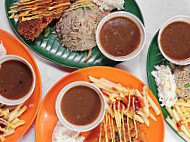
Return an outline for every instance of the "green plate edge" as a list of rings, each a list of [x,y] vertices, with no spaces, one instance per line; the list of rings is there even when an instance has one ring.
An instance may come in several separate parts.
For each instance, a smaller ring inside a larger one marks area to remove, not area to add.
[[[147,75],[149,86],[154,95],[159,103],[160,104],[158,96],[157,86],[154,78],[151,74],[152,71],[156,69],[154,67],[155,65],[159,65],[161,64],[165,61],[167,61],[161,53],[158,47],[157,39],[158,37],[158,33],[160,32],[157,32],[153,38],[150,44],[147,57],[147,65],[146,67],[147,71]],[[182,137],[181,137],[177,131],[169,124],[166,120],[167,117],[171,117],[169,113],[168,112],[165,107],[163,107],[160,105],[162,112],[163,115],[165,120],[167,123],[172,129],[175,133],[185,141],[187,141]]]
[[[74,53],[75,52],[69,52],[63,47],[59,44],[57,40],[54,40],[55,38],[55,34],[50,34],[48,38],[43,38],[43,34],[39,34],[41,35],[35,40],[35,45],[34,43],[33,45],[31,41],[26,41],[23,36],[20,35],[17,30],[18,23],[14,21],[14,19],[9,19],[10,14],[7,12],[11,9],[8,8],[15,2],[19,0],[5,0],[5,9],[7,17],[12,28],[21,41],[28,47],[42,57],[59,65],[71,68],[77,68],[75,69],[82,68],[92,66],[114,66],[122,62],[119,62],[113,61],[107,58],[101,53],[97,47],[94,47],[92,51],[92,55],[90,59],[86,62],[81,61],[87,56],[88,52],[86,50],[82,53],[78,52]],[[144,20],[142,14],[138,5],[135,0],[125,0],[125,4],[124,7],[125,11],[129,12],[137,16],[141,21],[144,25]],[[60,51],[62,55],[57,55]],[[44,45],[45,43],[45,47],[43,49],[42,45]],[[54,46],[49,46],[50,44],[54,44]],[[56,50],[55,53],[51,53],[54,51],[52,50]],[[50,47],[49,51],[46,49]],[[66,56],[67,57],[62,57],[62,56]],[[43,41],[43,42],[40,41],[44,40]],[[50,39],[51,39],[53,40],[49,40]]]

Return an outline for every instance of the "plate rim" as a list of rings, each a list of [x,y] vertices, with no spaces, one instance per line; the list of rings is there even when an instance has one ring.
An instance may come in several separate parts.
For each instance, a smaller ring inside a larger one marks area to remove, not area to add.
[[[63,64],[56,60],[50,58],[44,55],[40,52],[39,52],[28,44],[26,43],[22,37],[14,27],[13,24],[10,19],[8,15],[8,8],[7,6],[10,1],[11,0],[5,0],[5,10],[6,16],[10,25],[11,25],[11,30],[12,28],[15,34],[25,45],[26,46],[33,51],[39,56],[45,59],[58,65],[74,69],[79,69],[89,67],[91,66],[82,67],[78,67],[70,65],[67,65]],[[141,18],[137,17],[142,23],[144,26],[145,28],[144,18],[141,10],[137,2],[135,1],[137,0],[133,0],[139,12]],[[123,62],[116,62],[116,64],[112,66],[115,66]],[[96,44],[95,48],[97,46]],[[133,12],[132,14],[134,15]],[[113,65],[108,65],[111,66]],[[101,64],[100,66],[102,66]]]
[[[155,39],[157,44],[157,40],[159,31],[159,29],[154,35],[149,45],[148,50],[147,56],[146,71],[148,81],[148,85],[149,85],[151,91],[152,91],[153,85],[151,83],[151,79],[148,77],[152,74],[148,72],[149,65],[148,65],[150,62],[150,53],[151,55],[150,51],[152,47],[153,49],[152,45],[155,41]],[[166,108],[161,106],[160,101],[157,99],[158,95],[156,92],[157,95],[156,95],[153,93],[158,102],[160,106],[164,120],[169,126],[175,134],[179,136],[180,138],[186,142],[186,140],[180,135],[179,134],[169,123],[164,116],[164,112],[162,110],[163,108],[168,113],[167,116],[171,117],[171,115],[169,114]],[[167,60],[165,57],[163,58]],[[156,88],[158,88],[157,86],[156,84]]]
[[[143,81],[132,74],[128,72],[114,67],[104,66],[95,66],[91,67],[87,67],[82,69],[76,70],[68,74],[60,79],[56,82],[51,87],[48,91],[43,99],[43,100],[40,105],[38,113],[36,118],[35,125],[35,134],[36,142],[38,142],[38,136],[37,138],[38,133],[37,132],[39,131],[37,127],[37,123],[38,125],[40,120],[39,118],[40,116],[40,112],[42,111],[44,103],[45,103],[48,98],[49,94],[61,81],[62,80],[63,80],[70,77],[71,76],[76,73],[76,74],[82,71],[88,70],[91,69],[105,68],[110,69],[110,68],[114,70],[123,72],[132,77],[138,81],[142,83],[148,87],[149,88]],[[165,136],[165,130],[164,117],[162,113],[160,113],[160,115],[162,119],[163,130],[162,131],[163,135],[163,139],[162,141],[164,142]],[[153,95],[153,98],[154,96],[156,100],[157,100],[152,91],[150,90]],[[160,109],[161,111],[161,108],[159,104]]]
[[[36,74],[38,74],[39,78],[38,77],[39,81],[39,91],[37,105],[37,109],[35,110],[35,114],[31,120],[28,124],[28,126],[24,126],[27,128],[21,133],[18,134],[20,134],[19,138],[14,141],[16,141],[20,139],[31,127],[33,123],[34,123],[40,107],[42,96],[42,84],[41,77],[38,66],[33,56],[30,52],[29,50],[24,43],[23,43],[16,37],[10,33],[4,30],[0,29],[0,32],[7,34],[9,36],[14,39],[20,44],[21,44],[22,48],[24,48],[24,49],[28,54],[28,55],[31,59],[33,63],[35,66],[36,70]],[[5,140],[6,142],[6,138],[5,136]]]

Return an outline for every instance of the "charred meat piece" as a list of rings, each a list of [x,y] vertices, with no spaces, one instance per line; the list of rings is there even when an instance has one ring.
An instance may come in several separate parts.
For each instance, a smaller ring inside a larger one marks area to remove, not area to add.
[[[17,18],[19,21],[18,32],[26,38],[26,40],[33,40],[37,37],[39,36],[39,35],[48,24],[54,19],[59,19],[65,10],[66,9],[70,6],[70,0],[29,0],[25,1],[22,1],[14,3],[12,7],[9,8],[12,9],[8,12],[12,14],[10,17],[11,18]]]
[[[103,125],[99,126],[103,128],[99,129],[102,130],[101,135],[101,140],[102,142],[106,142],[106,136],[109,142],[113,142],[112,141],[113,136],[115,140],[115,142],[120,142],[120,138],[119,131],[117,128],[116,124],[113,118],[110,117],[111,119],[110,123],[111,122],[113,121],[114,122],[113,124],[115,125],[108,124],[106,128],[106,130],[105,131],[104,125],[106,124],[104,119],[104,121],[102,121],[102,122]],[[132,119],[129,119],[129,123],[130,133],[131,141],[134,142],[146,142],[146,135],[145,131],[140,128],[140,122],[135,123],[137,124],[138,139],[137,137],[136,139],[136,134],[135,127],[134,123]],[[124,142],[124,136],[126,141],[126,142],[130,142],[129,136],[128,134],[127,117],[124,117],[124,121],[125,131],[124,133],[122,127],[121,130],[122,135],[121,136],[122,142]],[[100,132],[98,137],[97,135],[97,138],[92,142],[99,142],[99,140]],[[114,133],[113,132],[114,129]],[[114,134],[114,136],[112,135]],[[114,128],[113,127],[114,125]]]
[[[20,17],[19,22],[19,24],[18,29],[17,29],[20,34],[24,36],[26,40],[31,40],[29,39],[33,40],[39,36],[39,35],[48,24],[54,19],[58,19],[62,14],[57,14],[59,15],[49,16],[45,16],[41,18],[29,20],[27,21],[22,21]]]

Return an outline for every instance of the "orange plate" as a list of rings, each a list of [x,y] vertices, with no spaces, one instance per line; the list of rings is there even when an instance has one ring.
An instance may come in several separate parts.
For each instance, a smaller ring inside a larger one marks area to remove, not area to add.
[[[29,128],[32,124],[34,120],[38,110],[40,104],[42,93],[41,80],[39,71],[36,63],[29,51],[22,42],[15,37],[9,33],[2,30],[0,30],[0,39],[3,43],[4,47],[6,48],[7,54],[10,54],[19,56],[25,59],[30,63],[34,70],[36,77],[36,82],[35,89],[31,97],[23,104],[27,106],[27,110],[24,112],[20,118],[20,119],[25,120],[26,123],[15,130],[14,134],[10,135],[11,136],[6,137],[4,142],[12,142],[17,141],[20,137],[24,135],[24,134]]]
[[[124,71],[115,68],[107,67],[88,67],[90,68],[81,69],[73,72],[63,78],[59,81],[50,89],[48,93],[45,97],[40,107],[39,112],[37,116],[35,131],[36,137],[37,142],[51,142],[52,140],[52,134],[55,126],[58,120],[55,110],[55,104],[57,96],[64,86],[74,81],[89,81],[88,76],[90,75],[94,77],[98,78],[102,77],[110,80],[116,83],[120,83],[131,88],[134,88],[139,90],[142,91],[142,89],[145,84],[138,79],[132,75]],[[155,122],[151,119],[149,119],[150,123],[150,127],[146,127],[143,123],[143,128],[147,134],[146,138],[148,142],[163,142],[164,138],[164,123],[162,113],[160,115],[156,117],[157,121],[158,122]],[[153,94],[152,94],[150,90],[148,90],[148,92],[150,96],[159,108],[161,112],[161,110],[157,101]],[[94,136],[91,132],[90,137]]]

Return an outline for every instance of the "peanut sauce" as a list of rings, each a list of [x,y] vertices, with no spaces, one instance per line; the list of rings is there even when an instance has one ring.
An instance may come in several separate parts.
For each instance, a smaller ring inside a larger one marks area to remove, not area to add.
[[[20,61],[14,60],[4,61],[0,66],[0,94],[4,97],[8,99],[15,100],[19,99],[25,96],[30,90],[32,86],[33,78],[32,73],[29,67],[24,63]]]
[[[101,100],[99,96],[95,90],[89,87],[83,86],[75,86],[67,91],[64,95],[61,102],[61,111],[65,119],[71,123],[75,125],[86,125],[91,123],[97,119],[100,113],[101,109]]]
[[[178,21],[170,24],[164,29],[161,35],[161,47],[163,51],[166,55],[172,59],[177,60],[184,60],[190,58],[190,24],[182,21]]]
[[[128,18],[124,17],[115,17],[117,18],[113,18],[108,21],[103,25],[101,30],[100,31],[100,42],[104,50],[108,53],[114,56],[125,56],[131,53],[137,49],[140,43],[141,37],[140,31],[138,27],[133,21]]]

